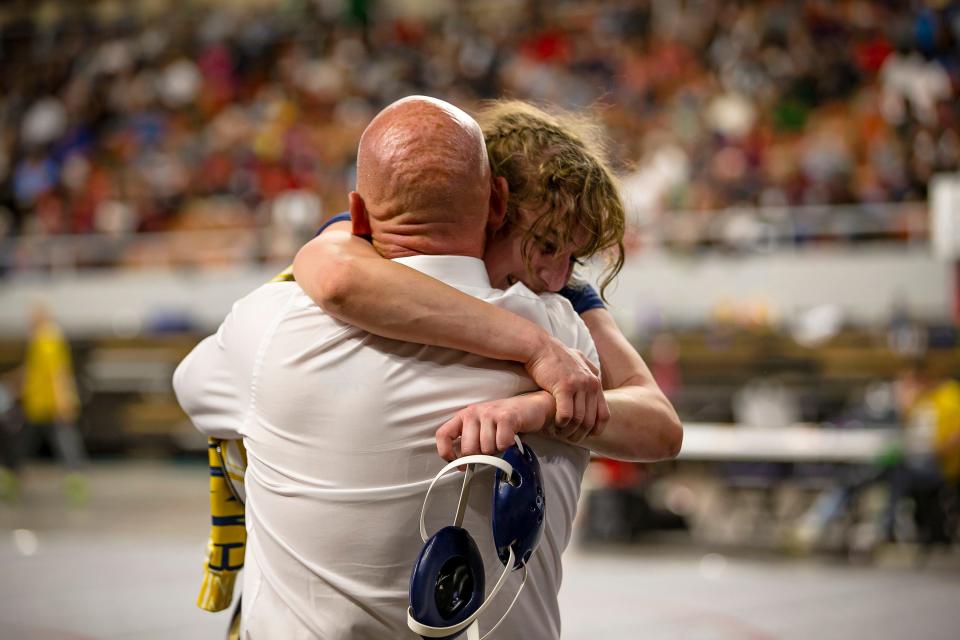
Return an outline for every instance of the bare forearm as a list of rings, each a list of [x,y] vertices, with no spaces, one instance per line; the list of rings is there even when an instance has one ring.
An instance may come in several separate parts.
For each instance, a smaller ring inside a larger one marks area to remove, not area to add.
[[[326,311],[339,319],[380,336],[439,347],[453,348],[490,358],[526,363],[548,337],[543,329],[528,320],[466,294],[406,267],[380,272],[380,267],[372,268],[370,274],[360,273],[357,278],[379,278],[380,292],[356,290],[352,295],[324,306]]]
[[[583,317],[597,346],[603,370],[605,393],[611,416],[602,434],[587,438],[584,444],[596,452],[613,458],[642,461],[653,461],[675,457],[679,452],[682,442],[682,426],[673,407],[656,383],[646,364],[622,334],[608,310],[599,309],[586,312]]]
[[[297,282],[318,305],[332,316],[379,336],[427,345],[458,349],[485,357],[522,363],[535,383],[558,399],[556,419],[575,428],[593,428],[597,422],[605,420],[607,409],[601,395],[601,381],[583,354],[567,347],[536,323],[473,297],[402,264],[384,259],[367,242],[340,230],[325,232],[300,249],[294,262],[294,272]]]
[[[622,460],[650,462],[674,458],[679,452],[682,439],[682,426],[671,405],[658,390],[652,390],[638,385],[605,390],[604,395],[610,409],[610,419],[601,434],[575,442],[599,455]],[[553,424],[551,419],[545,426],[548,433],[552,430]],[[541,391],[544,395],[543,401],[552,401],[552,396]]]
[[[297,256],[294,267],[297,282],[324,311],[343,321],[380,336],[434,346],[454,348],[491,358],[527,363],[549,337],[543,329],[531,321],[489,304],[401,264],[382,259],[367,242],[341,234],[335,237],[331,231],[329,238],[319,238],[306,245]]]

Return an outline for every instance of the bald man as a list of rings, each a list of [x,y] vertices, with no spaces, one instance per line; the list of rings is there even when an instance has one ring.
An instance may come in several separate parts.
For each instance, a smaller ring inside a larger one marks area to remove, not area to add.
[[[536,390],[521,366],[459,352],[380,338],[327,316],[292,282],[267,284],[236,303],[216,334],[201,342],[179,366],[173,380],[178,399],[200,431],[218,438],[243,438],[249,459],[246,474],[247,539],[242,636],[248,638],[312,638],[389,639],[413,637],[406,627],[407,585],[421,544],[417,520],[428,483],[445,463],[435,454],[435,430],[464,406]],[[416,97],[398,101],[376,116],[360,140],[356,191],[349,196],[355,234],[369,235],[381,254],[540,324],[569,347],[582,351],[596,365],[598,360],[588,330],[566,301],[554,295],[537,297],[520,284],[505,292],[492,289],[482,260],[486,230],[498,227],[505,211],[505,185],[492,178],[478,124],[456,107],[433,99]],[[552,639],[559,637],[560,556],[569,541],[582,475],[589,457],[584,448],[531,433],[525,439],[540,455],[548,504],[544,535],[523,596],[497,633],[498,638]],[[490,525],[492,474],[480,473],[464,521],[485,556],[488,577],[500,575]],[[441,482],[426,524],[431,532],[451,522],[459,492],[459,477]],[[497,621],[510,598],[502,598],[480,624],[483,631]]]

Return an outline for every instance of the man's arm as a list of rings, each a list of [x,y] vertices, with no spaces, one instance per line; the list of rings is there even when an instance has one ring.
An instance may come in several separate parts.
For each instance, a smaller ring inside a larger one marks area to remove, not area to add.
[[[557,398],[555,419],[558,424],[602,430],[608,411],[602,397],[602,384],[592,366],[579,352],[568,348],[534,322],[478,299],[401,264],[382,258],[369,243],[349,233],[349,223],[340,222],[331,226],[299,251],[294,262],[294,272],[298,285],[326,312],[340,320],[379,336],[434,346],[458,349],[486,357],[523,363],[534,382]]]
[[[209,336],[199,343],[176,368],[173,377],[173,387],[179,403],[198,430],[208,436],[223,439],[236,439],[242,437],[240,430],[247,404],[245,390],[231,367],[223,340],[231,318],[229,315],[216,334]]]

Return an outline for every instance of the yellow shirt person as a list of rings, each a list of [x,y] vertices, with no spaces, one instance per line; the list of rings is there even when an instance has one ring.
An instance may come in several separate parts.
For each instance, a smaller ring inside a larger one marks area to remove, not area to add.
[[[76,504],[83,504],[88,498],[87,482],[80,472],[87,462],[85,448],[76,424],[79,411],[79,403],[71,355],[68,342],[44,305],[38,303],[32,311],[30,336],[28,340],[22,372],[21,403],[26,424],[18,436],[15,469],[32,456],[43,439],[48,442],[57,456],[65,465],[69,472],[65,478],[65,488],[69,499]]]
[[[27,347],[22,392],[22,401],[25,417],[29,423],[38,424],[57,422],[72,422],[76,419],[78,404],[71,357],[69,347],[59,327],[46,317],[37,322],[33,334]]]
[[[938,385],[922,400],[928,402],[932,408],[934,417],[933,449],[941,471],[945,480],[952,483],[960,479],[960,383],[955,380],[949,380]]]

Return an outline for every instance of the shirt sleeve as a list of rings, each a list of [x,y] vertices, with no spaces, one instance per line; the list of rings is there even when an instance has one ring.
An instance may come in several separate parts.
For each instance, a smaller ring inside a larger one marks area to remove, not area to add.
[[[196,428],[207,436],[226,439],[242,438],[241,429],[248,404],[248,387],[232,364],[226,346],[227,334],[231,331],[232,317],[236,310],[236,304],[216,334],[209,336],[199,343],[178,366],[173,375],[173,387],[178,401]]]
[[[330,226],[338,222],[348,222],[352,220],[349,212],[341,212],[324,222],[319,228],[315,234],[315,237],[322,233]]]
[[[578,283],[563,287],[558,293],[569,301],[578,315],[594,309],[605,308],[604,304],[598,293],[594,287],[588,283]]]
[[[599,368],[600,364],[597,350],[588,328],[575,310],[568,299],[558,294],[541,294],[541,298],[545,303],[550,321],[550,333],[556,337],[567,346],[579,350],[594,364]]]

